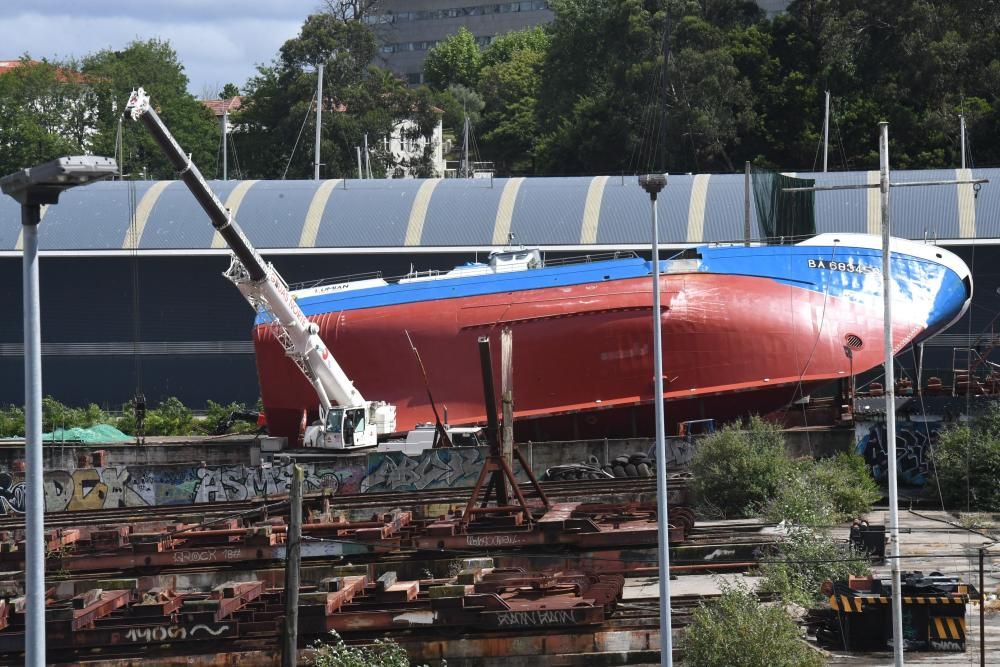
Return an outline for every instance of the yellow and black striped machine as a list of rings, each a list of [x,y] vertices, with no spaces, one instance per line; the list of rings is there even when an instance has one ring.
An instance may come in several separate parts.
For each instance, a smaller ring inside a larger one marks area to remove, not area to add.
[[[903,631],[906,650],[962,652],[966,651],[966,610],[970,597],[979,597],[975,587],[958,579],[936,573],[907,572],[902,574]],[[825,582],[823,592],[828,598],[830,608],[825,615],[825,623],[817,630],[817,640],[827,645],[846,650],[884,650],[892,645],[891,581],[867,577],[851,577],[848,581]]]

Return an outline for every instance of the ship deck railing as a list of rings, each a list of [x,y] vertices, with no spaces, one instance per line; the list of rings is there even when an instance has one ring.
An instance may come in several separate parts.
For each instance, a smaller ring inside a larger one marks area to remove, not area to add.
[[[383,278],[381,271],[371,271],[334,277],[330,277],[316,280],[299,282],[289,284],[289,289],[294,291],[318,287],[326,285],[353,282],[364,280]]]

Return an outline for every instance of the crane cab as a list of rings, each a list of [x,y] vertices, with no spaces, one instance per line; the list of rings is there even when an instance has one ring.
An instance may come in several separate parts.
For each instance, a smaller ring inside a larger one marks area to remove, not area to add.
[[[324,421],[315,423],[307,428],[303,443],[305,447],[329,449],[350,449],[375,446],[377,442],[377,432],[376,425],[367,419],[368,410],[365,406],[345,407],[336,406],[327,411]]]

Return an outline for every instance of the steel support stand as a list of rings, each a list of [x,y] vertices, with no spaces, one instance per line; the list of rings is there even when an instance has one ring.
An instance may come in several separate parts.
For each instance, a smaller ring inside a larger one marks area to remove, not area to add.
[[[661,339],[662,319],[660,299],[660,285],[657,195],[666,186],[666,174],[653,174],[640,177],[639,184],[650,196],[652,215],[653,330],[654,353],[654,383],[653,402],[655,407],[656,433],[657,514],[658,530],[658,561],[659,579],[661,666],[671,667],[672,663],[672,637],[669,552],[669,535],[666,462],[663,404],[662,343]]]
[[[294,463],[290,491],[289,524],[286,539],[285,615],[282,657],[282,667],[293,667],[297,666],[298,620],[298,610],[300,578],[302,523],[302,489],[305,475],[304,467]]]
[[[896,434],[894,392],[894,369],[892,327],[892,274],[890,244],[891,235],[888,136],[888,123],[880,122],[880,181],[882,236],[882,272],[883,276],[885,383],[887,467],[890,509],[889,525],[890,533],[890,561],[892,581],[892,617],[894,666],[901,667],[904,663],[904,642],[902,628],[902,609],[897,478],[896,463]]]
[[[31,667],[46,665],[45,591],[44,585],[45,567],[43,468],[41,408],[42,394],[38,251],[38,226],[40,222],[40,205],[26,203],[22,208],[23,256],[23,302],[25,371],[26,527],[26,664]]]

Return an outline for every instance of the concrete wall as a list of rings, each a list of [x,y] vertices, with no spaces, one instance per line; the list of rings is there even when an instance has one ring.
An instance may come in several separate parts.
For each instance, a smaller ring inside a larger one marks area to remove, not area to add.
[[[189,443],[116,446],[48,445],[44,447],[46,512],[236,501],[288,494],[292,464],[269,463],[260,451],[260,440],[230,438]],[[299,453],[299,461],[306,467],[306,492],[325,491],[331,495],[467,487],[473,487],[488,452],[486,448],[431,449],[413,457],[399,453],[367,452],[318,458],[312,454]],[[549,466],[595,460],[602,465],[620,456],[649,451],[650,439],[624,439],[520,444],[519,448],[536,476],[541,478]],[[8,445],[0,449],[0,515],[24,513],[23,447]],[[853,431],[845,431],[846,437],[828,432],[789,433],[789,451],[796,455],[813,454],[819,456],[852,449]],[[667,465],[678,468],[689,464],[695,447],[683,441],[669,439]],[[105,451],[103,465],[93,465],[97,451]],[[515,473],[524,482],[527,478],[515,462]]]

